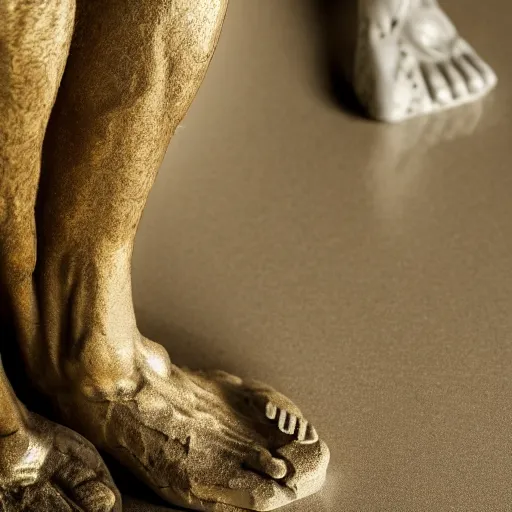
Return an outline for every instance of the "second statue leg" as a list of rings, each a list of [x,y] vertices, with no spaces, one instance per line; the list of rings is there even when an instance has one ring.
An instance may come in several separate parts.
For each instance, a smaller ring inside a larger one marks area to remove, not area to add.
[[[138,331],[132,303],[130,270],[133,241],[143,207],[171,136],[190,105],[209,64],[220,31],[227,0],[143,0],[86,1],[78,3],[76,28],[68,63],[47,134],[39,202],[37,283],[46,360],[29,362],[31,374],[45,392],[53,397],[63,420],[119,460],[169,502],[198,510],[272,509],[317,491],[324,481],[330,452],[295,405],[272,389],[257,383],[248,383],[223,372],[205,373],[184,371],[172,365],[164,348],[144,338]]]

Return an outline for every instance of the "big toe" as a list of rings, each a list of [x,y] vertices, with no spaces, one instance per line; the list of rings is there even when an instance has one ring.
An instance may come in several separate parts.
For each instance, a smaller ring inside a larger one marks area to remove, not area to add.
[[[280,459],[274,457],[272,461],[279,461],[287,468],[286,475],[278,481],[266,478],[262,479],[258,475],[247,473],[231,479],[229,489],[224,489],[216,498],[222,502],[259,511],[266,511],[281,507],[296,500],[304,498],[317,492],[322,486],[326,477],[326,473],[330,457],[329,449],[323,441],[319,441],[313,444],[302,444],[295,442],[290,443],[284,447],[277,450],[277,454]]]
[[[320,440],[312,444],[304,444],[293,442],[277,450],[279,456],[286,460],[290,469],[287,476],[284,481],[287,487],[293,490],[297,498],[302,498],[312,494],[318,491],[324,483],[330,458],[330,452],[324,441]]]
[[[248,456],[245,462],[249,468],[250,468],[261,474],[264,474],[275,480],[279,480],[285,478],[288,472],[288,468],[286,462],[281,459],[273,457],[267,449],[261,448],[256,450]]]
[[[216,503],[212,510],[230,510],[246,509],[264,512],[285,506],[297,499],[295,492],[286,486],[268,478],[264,478],[254,473],[247,471],[242,471],[231,479],[228,486],[216,487],[215,486],[200,488],[196,485],[195,492],[200,495],[202,500],[211,503]]]
[[[112,512],[116,510],[121,510],[117,497],[115,492],[100,481],[95,480],[95,481],[84,482],[84,483],[72,489],[71,493],[76,502],[81,506],[84,511],[89,512]]]
[[[54,483],[68,495],[71,500],[81,507],[84,512],[112,512],[121,510],[121,499],[119,493],[110,478],[106,478],[104,474],[98,474],[89,468],[85,466],[77,459],[71,458],[59,470],[53,477]]]
[[[81,461],[72,457],[64,465],[60,467],[58,473],[54,475],[53,479],[74,501],[80,505],[85,512],[109,512],[121,510],[121,499],[120,494],[112,480],[108,471],[101,461],[100,469],[93,470],[89,467],[85,466]]]
[[[475,53],[467,53],[461,60],[466,62],[468,68],[473,68],[476,72],[476,77],[474,73],[471,85],[475,92],[485,92],[495,86],[497,82],[497,77],[492,68]]]
[[[95,448],[87,441],[76,433],[61,427],[56,438],[56,447],[61,457],[55,459],[56,469],[52,479],[57,485],[67,493],[71,499],[79,505],[84,512],[108,512],[121,510],[121,498],[108,470]]]

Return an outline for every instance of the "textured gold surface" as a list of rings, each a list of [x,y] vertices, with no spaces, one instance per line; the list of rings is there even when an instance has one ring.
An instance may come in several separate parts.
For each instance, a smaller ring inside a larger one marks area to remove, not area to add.
[[[21,404],[16,404],[20,417],[16,430],[5,435],[0,435],[0,507],[3,512],[37,512],[41,511],[66,512],[77,509],[92,512],[120,512],[122,508],[120,495],[114,484],[107,468],[92,444],[76,433],[35,414],[27,412]],[[13,393],[4,378],[2,365],[0,363],[0,383],[1,393]],[[6,412],[5,402],[0,401],[2,417],[0,422],[3,429]],[[9,406],[15,405],[16,400],[12,394]]]

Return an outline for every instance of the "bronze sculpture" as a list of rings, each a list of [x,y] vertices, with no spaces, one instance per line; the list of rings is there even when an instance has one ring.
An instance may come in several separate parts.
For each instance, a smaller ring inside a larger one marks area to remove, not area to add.
[[[269,510],[316,491],[323,483],[330,453],[314,429],[291,402],[270,388],[219,372],[207,374],[190,372],[173,367],[164,348],[144,338],[137,329],[131,297],[130,260],[136,228],[150,188],[172,134],[185,113],[205,73],[218,38],[227,3],[223,0],[115,2],[77,2],[76,20],[73,0],[52,0],[34,5],[11,0],[4,4],[0,23],[4,47],[1,75],[10,81],[2,90],[3,139],[2,144],[2,274],[29,377],[53,401],[61,419],[121,461],[163,497],[176,504],[199,510],[231,510],[230,506]],[[20,406],[10,394],[6,405],[13,410],[4,431],[16,438],[24,429],[31,440],[34,429],[14,413]],[[95,494],[95,510],[109,510],[114,507],[110,487],[102,483],[104,492]],[[50,510],[60,498],[43,492],[38,511]],[[42,472],[35,482],[43,489],[54,484]],[[34,211],[38,181],[37,267]],[[15,510],[24,510],[23,503],[10,505]],[[2,493],[13,492],[8,481]],[[44,467],[45,451],[37,456]],[[44,161],[39,181],[39,161]]]

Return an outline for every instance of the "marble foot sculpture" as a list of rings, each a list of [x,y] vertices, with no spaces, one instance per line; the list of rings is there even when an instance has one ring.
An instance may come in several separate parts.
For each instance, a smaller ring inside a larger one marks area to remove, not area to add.
[[[398,122],[415,116],[429,114],[477,100],[487,94],[497,83],[496,75],[490,67],[458,33],[456,28],[435,0],[359,0],[359,28],[354,75],[354,87],[361,102],[371,117],[386,122]]]

